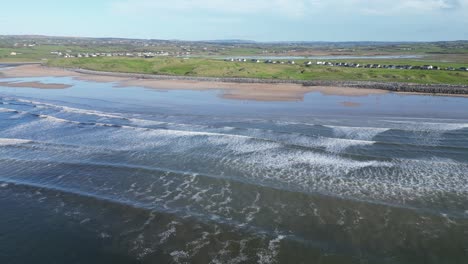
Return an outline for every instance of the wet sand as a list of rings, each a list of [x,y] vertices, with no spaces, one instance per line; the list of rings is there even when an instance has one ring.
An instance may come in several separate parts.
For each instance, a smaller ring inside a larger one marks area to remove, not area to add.
[[[341,105],[348,107],[357,107],[361,106],[361,103],[346,101],[345,102],[341,102]]]
[[[275,84],[253,83],[233,83],[219,82],[197,81],[171,80],[137,79],[129,79],[118,81],[118,87],[128,87],[132,86],[156,89],[195,90],[223,90],[222,97],[227,99],[244,100],[269,101],[298,101],[304,99],[305,94],[312,92],[319,92],[325,95],[358,96],[365,96],[373,94],[385,94],[389,91],[380,90],[342,87],[305,86],[297,84]]]
[[[18,88],[31,88],[29,87],[44,89],[63,89],[72,87],[73,86],[59,83],[51,83],[31,82],[0,82],[0,86]]]
[[[259,83],[236,83],[208,81],[172,80],[143,79],[79,73],[71,70],[58,68],[53,68],[36,65],[24,65],[0,70],[0,78],[41,77],[71,77],[78,80],[98,82],[111,82],[115,83],[115,87],[141,87],[164,90],[219,90],[223,91],[221,96],[226,99],[243,100],[272,101],[299,101],[304,99],[305,94],[312,92],[319,92],[325,95],[356,96],[365,96],[375,94],[383,94],[388,93],[388,91],[376,89],[357,88],[328,86],[305,86],[298,84],[281,84]],[[47,89],[62,89],[70,87],[64,84],[46,84],[37,82],[17,83],[4,82],[2,86],[13,87],[27,87]]]

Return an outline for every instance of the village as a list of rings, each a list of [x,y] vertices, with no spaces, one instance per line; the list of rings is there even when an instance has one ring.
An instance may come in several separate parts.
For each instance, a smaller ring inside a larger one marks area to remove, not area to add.
[[[315,62],[311,61],[307,61],[303,63],[306,66],[319,65],[317,66],[339,67],[360,68],[383,69],[413,70],[435,70],[458,71],[468,71],[468,67],[461,67],[457,68],[453,67],[441,67],[433,65],[421,65],[423,66],[415,65],[395,65],[391,64],[387,65],[375,64],[364,64],[344,62],[317,61]],[[229,58],[224,60],[228,62],[244,62],[261,63],[262,60],[257,59],[235,58]],[[294,65],[297,63],[293,60],[286,60],[288,61],[280,60],[274,60],[268,59],[263,61],[264,64],[287,64]]]
[[[186,56],[192,54],[189,52],[169,52],[165,51],[149,52],[108,52],[86,53],[73,53],[70,50],[65,52],[58,51],[54,51],[50,52],[50,54],[65,58],[78,58],[101,57],[132,57],[147,58],[151,58],[165,56]]]

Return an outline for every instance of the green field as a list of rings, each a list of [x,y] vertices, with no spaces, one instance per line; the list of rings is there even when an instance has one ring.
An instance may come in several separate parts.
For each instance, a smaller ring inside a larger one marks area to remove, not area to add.
[[[468,41],[437,42],[425,43],[377,43],[373,42],[351,43],[218,43],[151,40],[68,38],[64,37],[12,36],[0,36],[0,62],[43,62],[50,66],[80,68],[102,71],[209,77],[240,77],[294,80],[347,80],[420,83],[427,84],[459,84],[468,85],[468,72],[456,71],[442,71],[405,70],[329,67],[313,65],[309,67],[304,66],[305,60],[298,60],[296,65],[243,62],[225,62],[219,58],[249,56],[332,56],[421,55],[420,59],[346,59],[338,61],[327,60],[333,62],[343,62],[364,64],[399,65],[422,65],[429,64],[443,67],[468,67]],[[122,53],[153,52],[162,51],[169,52],[170,56],[150,59],[122,57],[73,58],[65,59],[51,53],[53,50],[74,55],[81,53]],[[177,55],[187,55],[187,51],[192,57],[185,59],[177,57]],[[10,54],[16,52],[16,57]]]
[[[58,56],[50,53],[53,51],[60,51],[65,52],[70,49],[73,53],[110,52],[120,52],[120,48],[110,46],[102,47],[93,47],[71,46],[44,45],[43,45],[40,46],[15,48],[11,47],[0,47],[0,62],[15,61],[39,61],[47,59],[54,59]],[[17,52],[17,56],[11,56],[10,53],[13,52]]]
[[[193,58],[187,59],[171,57],[148,59],[103,57],[101,58],[82,58],[58,59],[47,61],[49,66],[59,67],[80,68],[100,71],[153,74],[212,77],[239,77],[296,80],[344,80],[367,81],[398,82],[405,82],[427,84],[455,84],[468,85],[468,72],[454,71],[401,70],[331,67],[313,65],[308,67],[303,65],[303,61],[297,61],[297,65],[256,63],[246,62],[226,62],[221,60],[202,58]],[[422,65],[430,63],[426,61],[394,60],[357,60],[358,63],[401,64]],[[434,65],[460,67],[464,64],[450,63],[434,63]]]
[[[57,58],[49,52],[54,51],[67,52],[71,54],[97,52],[101,53],[118,52],[151,52],[164,51],[176,55],[189,53],[193,56],[220,56],[224,57],[235,56],[310,56],[343,55],[363,56],[386,55],[424,55],[431,59],[464,62],[468,62],[468,41],[412,42],[350,42],[309,42],[273,43],[251,42],[208,42],[186,41],[152,40],[84,38],[33,36],[0,36],[0,61],[27,61]],[[17,52],[18,56],[10,56],[10,52]]]

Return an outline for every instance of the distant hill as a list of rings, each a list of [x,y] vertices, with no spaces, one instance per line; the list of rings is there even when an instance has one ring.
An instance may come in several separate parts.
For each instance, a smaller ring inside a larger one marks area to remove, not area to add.
[[[227,39],[223,40],[203,40],[199,42],[201,42],[217,44],[254,44],[258,43],[258,42],[250,40],[232,39]]]
[[[336,42],[328,41],[260,41],[237,39],[200,40],[197,41],[172,39],[173,40],[155,39],[122,38],[114,37],[91,37],[69,36],[56,36],[34,35],[0,35],[0,39],[11,39],[34,40],[90,40],[102,41],[106,42],[109,41],[114,42],[118,41],[129,42],[163,42],[186,43],[194,43],[225,44],[254,44],[287,45],[303,45],[307,46],[328,45],[353,46],[385,46],[390,45],[413,44],[420,44],[424,43],[429,44],[461,44],[463,45],[468,44],[468,40],[444,41],[421,42],[411,41],[340,41]]]

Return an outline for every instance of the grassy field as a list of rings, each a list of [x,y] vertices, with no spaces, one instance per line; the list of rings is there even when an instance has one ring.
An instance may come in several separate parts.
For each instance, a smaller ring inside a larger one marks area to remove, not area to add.
[[[98,39],[54,38],[28,38],[0,37],[0,62],[44,62],[51,66],[66,67],[77,67],[101,71],[212,77],[243,77],[277,79],[318,80],[351,80],[424,83],[433,84],[461,84],[468,85],[468,73],[459,71],[437,71],[374,69],[314,66],[307,67],[303,64],[305,60],[298,60],[296,65],[232,62],[226,62],[219,59],[234,56],[295,56],[324,55],[424,55],[419,59],[393,59],[389,60],[369,59],[340,60],[340,62],[367,64],[420,65],[430,64],[442,67],[452,67],[456,68],[468,66],[468,41],[451,42],[383,44],[375,43],[355,43],[291,44],[279,43],[221,44],[197,42],[173,42],[169,41],[155,42],[129,41],[116,40],[112,42]],[[173,55],[190,53],[194,57],[185,59],[172,56],[149,59],[118,57],[76,58],[67,59],[59,58],[50,52],[55,51],[73,54],[84,53],[135,52],[156,51],[160,50],[169,51]],[[17,56],[12,56],[10,52],[16,52]],[[34,43],[32,47],[27,44]]]
[[[171,53],[171,55],[190,54],[196,56],[258,56],[262,55],[273,56],[302,56],[351,55],[357,56],[390,55],[423,55],[442,60],[468,62],[468,41],[414,42],[344,42],[340,43],[324,42],[287,42],[271,43],[249,42],[203,42],[156,40],[144,40],[97,38],[78,38],[35,36],[0,36],[0,61],[27,61],[57,58],[49,52],[53,51],[60,51],[72,54],[97,52],[101,53],[116,52],[152,52],[163,51]],[[18,56],[10,56],[10,52],[17,52]]]
[[[0,62],[13,61],[40,61],[46,59],[54,59],[58,56],[50,53],[53,51],[60,51],[65,52],[68,50],[75,52],[73,53],[98,52],[119,52],[124,49],[110,46],[105,46],[101,47],[97,46],[93,47],[73,46],[69,45],[65,46],[51,45],[39,45],[41,46],[29,47],[22,47],[18,48],[6,47],[0,47]],[[11,56],[10,53],[13,52],[17,52],[17,56]]]
[[[194,58],[186,59],[169,57],[163,58],[146,59],[112,58],[104,57],[100,58],[81,58],[49,60],[48,66],[81,68],[100,71],[120,72],[154,74],[190,76],[221,77],[238,77],[307,80],[344,80],[421,83],[426,84],[457,84],[468,85],[468,72],[452,71],[400,70],[333,67],[318,66],[314,65],[307,67],[299,60],[296,65],[255,63],[247,62],[227,62],[220,60],[201,58]],[[357,60],[358,63],[401,64],[421,65],[429,63],[425,61],[395,60]],[[433,63],[442,67],[449,66],[459,67],[463,64],[443,63]]]

